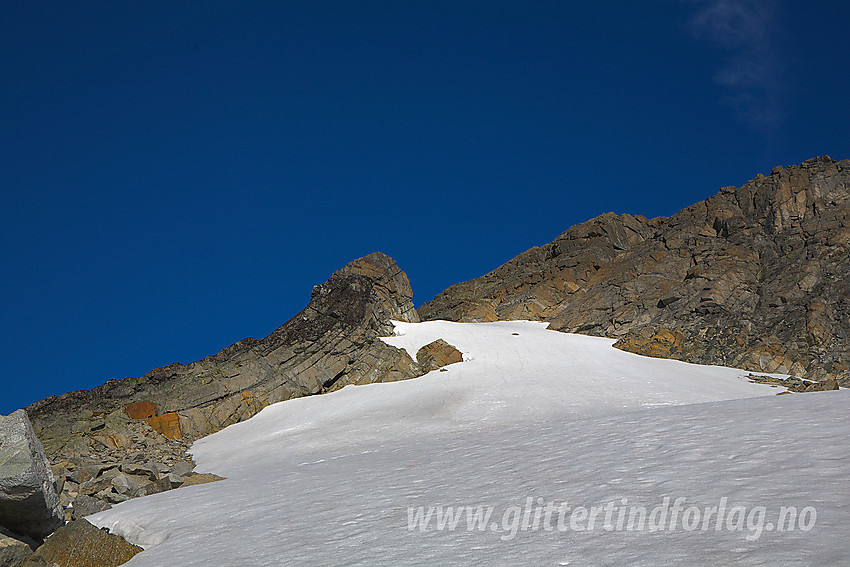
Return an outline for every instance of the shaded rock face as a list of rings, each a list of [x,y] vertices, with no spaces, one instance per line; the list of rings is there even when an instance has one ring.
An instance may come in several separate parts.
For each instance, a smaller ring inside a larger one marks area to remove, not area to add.
[[[313,289],[309,305],[263,340],[244,339],[208,358],[186,365],[174,364],[153,371],[141,377],[110,381],[92,391],[80,391],[42,400],[26,408],[48,454],[65,478],[64,504],[68,505],[82,493],[110,504],[173,487],[162,477],[178,467],[185,468],[175,478],[180,479],[195,466],[185,452],[192,441],[257,414],[263,407],[282,400],[336,390],[347,385],[406,379],[425,373],[405,351],[385,344],[378,337],[393,334],[391,320],[418,321],[408,278],[390,257],[376,252],[348,264]],[[131,474],[132,483],[122,480],[115,486],[110,468],[124,471],[127,465],[143,465],[157,469],[151,478]]]
[[[483,321],[524,319],[549,321],[555,330],[618,338],[617,347],[636,353],[702,363],[740,367],[757,372],[786,373],[817,381],[835,380],[844,387],[850,384],[850,161],[837,162],[825,156],[786,168],[777,167],[768,176],[760,175],[740,188],[726,187],[717,194],[670,217],[654,218],[608,213],[567,230],[553,242],[527,251],[479,279],[454,285],[418,309],[423,320]]]
[[[8,416],[0,416],[0,525],[14,533],[38,540],[43,539],[64,523],[64,517],[57,492],[55,480],[41,444],[35,435],[25,411],[19,410]]]
[[[0,567],[18,567],[24,563],[33,553],[37,546],[36,542],[30,539],[19,536],[0,528]]]
[[[61,567],[116,567],[127,562],[144,549],[131,544],[119,536],[111,534],[105,530],[99,529],[85,520],[76,520],[57,530],[23,565],[29,567],[41,566],[46,567],[54,565]]]
[[[79,496],[75,498],[72,514],[72,520],[77,520],[85,517],[111,508],[111,504],[99,499],[81,493]]]

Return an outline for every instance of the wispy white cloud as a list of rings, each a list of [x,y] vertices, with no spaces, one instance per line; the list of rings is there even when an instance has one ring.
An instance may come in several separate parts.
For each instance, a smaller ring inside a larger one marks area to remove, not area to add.
[[[734,106],[743,119],[762,129],[771,129],[778,125],[782,118],[784,95],[782,85],[782,63],[777,52],[777,38],[780,32],[776,17],[776,8],[774,2],[767,0],[710,0],[696,3],[697,10],[690,20],[690,27],[695,37],[722,48],[727,54],[726,62],[715,75],[714,80],[725,89],[728,102]]]

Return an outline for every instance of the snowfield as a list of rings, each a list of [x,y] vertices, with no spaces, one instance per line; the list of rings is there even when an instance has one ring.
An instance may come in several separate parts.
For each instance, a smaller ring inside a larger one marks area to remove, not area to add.
[[[465,361],[410,381],[345,388],[331,394],[291,400],[270,406],[253,418],[199,441],[191,448],[200,472],[213,472],[229,479],[129,501],[87,519],[146,548],[129,563],[130,567],[182,565],[265,566],[631,565],[850,565],[850,435],[847,391],[775,396],[782,389],[747,382],[745,371],[642,357],[613,349],[613,340],[554,332],[537,322],[456,323],[396,323],[396,336],[383,340],[414,355],[420,347],[440,337],[463,352]]]

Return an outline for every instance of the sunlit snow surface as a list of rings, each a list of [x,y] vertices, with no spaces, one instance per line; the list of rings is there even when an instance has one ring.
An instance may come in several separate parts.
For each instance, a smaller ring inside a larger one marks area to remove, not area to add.
[[[847,391],[774,396],[780,389],[748,383],[744,371],[641,357],[615,350],[611,340],[548,331],[542,323],[514,322],[471,324],[431,322],[396,324],[397,335],[384,341],[411,352],[440,337],[464,352],[464,362],[410,381],[346,388],[335,393],[286,401],[264,409],[258,416],[199,441],[192,447],[199,471],[217,473],[229,480],[132,500],[88,519],[147,548],[127,565],[306,566],[597,565],[850,565],[850,434]],[[724,496],[730,506],[765,507],[771,521],[782,506],[815,507],[817,522],[809,531],[764,532],[715,530],[633,531],[602,529],[602,516],[593,531],[518,529],[512,538],[502,527],[508,509],[524,506],[529,498],[591,508],[614,501],[653,509],[665,497],[686,499],[684,506],[716,506]],[[408,530],[408,508],[440,506],[493,506],[489,529],[468,531],[464,518],[455,530]]]

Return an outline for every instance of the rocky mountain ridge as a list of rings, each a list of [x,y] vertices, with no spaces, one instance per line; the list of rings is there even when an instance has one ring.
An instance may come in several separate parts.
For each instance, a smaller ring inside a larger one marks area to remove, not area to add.
[[[572,227],[547,245],[532,248],[480,278],[452,286],[418,309],[422,320],[485,321],[523,319],[550,321],[552,329],[618,338],[616,346],[632,352],[699,363],[740,367],[757,372],[784,373],[833,385],[850,386],[850,173],[850,162],[822,156],[791,167],[777,167],[768,175],[760,175],[739,188],[730,187],[671,216],[655,218],[609,213]]]
[[[186,452],[192,441],[252,416],[271,403],[292,398],[332,391],[348,385],[406,379],[425,374],[425,370],[404,351],[388,346],[377,338],[392,334],[391,320],[418,321],[408,278],[388,255],[375,253],[349,263],[313,289],[309,305],[263,340],[244,339],[212,356],[188,365],[174,364],[154,370],[141,377],[110,381],[90,391],[78,391],[48,398],[25,408],[51,462],[63,505],[74,511],[68,516],[79,517],[131,498],[208,480],[193,472],[194,464]]]
[[[752,374],[750,379],[802,392],[850,386],[850,161],[820,157],[788,168],[778,167],[738,188],[730,187],[671,216],[655,218],[609,213],[570,228],[550,243],[527,251],[480,278],[452,286],[416,311],[408,278],[390,257],[377,252],[349,263],[313,289],[309,305],[266,338],[246,338],[201,361],[158,368],[141,377],[110,381],[98,388],[50,397],[26,408],[26,412],[52,466],[51,481],[68,518],[79,518],[126,499],[219,479],[213,475],[197,474],[187,451],[192,441],[249,418],[276,401],[333,391],[348,385],[409,379],[462,360],[461,352],[441,339],[420,349],[415,359],[378,339],[393,334],[392,320],[415,322],[420,320],[487,321],[525,319],[550,321],[550,329],[618,338],[617,347],[640,354],[745,368],[754,372],[792,374],[787,381]],[[15,553],[29,549],[27,541],[15,540]]]

